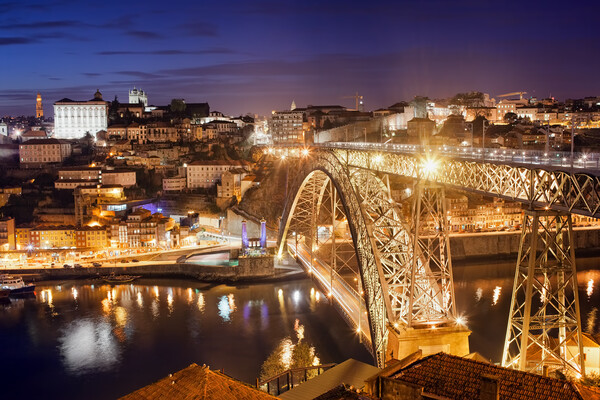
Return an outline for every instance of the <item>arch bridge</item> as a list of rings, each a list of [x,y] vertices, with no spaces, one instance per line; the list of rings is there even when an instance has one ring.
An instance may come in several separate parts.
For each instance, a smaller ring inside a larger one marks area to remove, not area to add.
[[[600,218],[600,181],[594,173],[582,169],[567,171],[549,163],[527,163],[525,158],[478,159],[471,153],[464,154],[413,146],[335,143],[309,148],[280,147],[275,150],[282,158],[290,157],[298,159],[298,169],[288,172],[292,177],[279,231],[279,252],[289,249],[318,281],[326,293],[337,301],[349,321],[369,344],[377,364],[383,366],[388,358],[399,358],[419,349],[425,352],[445,351],[460,355],[468,354],[468,332],[455,306],[445,193],[446,187],[520,202],[525,205],[519,253],[502,362],[506,366],[540,373],[546,366],[575,374],[584,374],[582,339],[572,235],[571,212]],[[414,186],[406,189],[411,206],[405,207],[392,197],[388,178],[393,175],[410,178]]]

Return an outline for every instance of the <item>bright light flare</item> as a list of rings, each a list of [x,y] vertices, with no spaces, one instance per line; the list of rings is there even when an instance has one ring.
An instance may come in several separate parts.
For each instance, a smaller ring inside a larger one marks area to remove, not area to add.
[[[306,156],[305,157],[309,155],[309,150],[307,149],[303,149],[301,152],[302,156]]]
[[[422,168],[423,172],[427,175],[431,175],[436,173],[439,167],[439,161],[433,158],[428,157],[424,160],[422,164]]]

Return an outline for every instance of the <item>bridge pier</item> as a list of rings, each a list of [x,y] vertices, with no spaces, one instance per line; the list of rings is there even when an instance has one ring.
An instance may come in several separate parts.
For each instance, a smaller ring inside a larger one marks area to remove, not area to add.
[[[525,210],[508,324],[502,360],[503,366],[536,373],[543,373],[543,369],[560,370],[566,374],[580,376],[585,374],[583,356],[581,325],[571,215],[568,213],[550,210]]]
[[[395,329],[390,327],[388,331],[388,340],[386,354],[386,362],[392,359],[401,359],[421,349],[423,357],[424,356],[441,352],[462,357],[470,353],[468,337],[472,331],[461,325],[454,326],[442,326],[438,327]]]

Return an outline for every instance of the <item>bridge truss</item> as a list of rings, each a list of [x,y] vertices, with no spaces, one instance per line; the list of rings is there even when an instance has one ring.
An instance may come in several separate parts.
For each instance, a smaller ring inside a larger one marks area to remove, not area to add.
[[[450,323],[455,321],[454,295],[446,229],[443,196],[443,189],[429,186],[417,185],[413,213],[416,222],[408,227],[399,205],[392,199],[387,179],[367,168],[346,168],[332,152],[316,152],[302,163],[303,170],[296,173],[298,178],[291,192],[297,194],[286,204],[280,229],[280,253],[291,233],[296,241],[301,237],[310,252],[309,273],[312,268],[316,252],[323,247],[319,240],[319,227],[326,221],[331,224],[331,233],[327,240],[332,252],[329,258],[320,254],[319,261],[330,259],[331,279],[330,292],[334,289],[333,278],[340,257],[336,253],[338,249],[335,237],[336,220],[343,213],[350,229],[361,284],[359,308],[364,294],[364,301],[369,320],[371,345],[378,364],[384,366],[388,330]],[[341,267],[349,268],[349,262],[342,261]],[[324,208],[329,211],[322,214]],[[425,224],[429,230],[425,232]]]
[[[280,231],[280,245],[284,244],[292,216],[314,215],[315,207],[308,209],[306,197],[311,184],[311,171],[320,176],[322,185],[334,186],[347,217],[363,284],[373,346],[379,365],[382,365],[382,350],[386,345],[386,325],[400,328],[418,325],[419,321],[452,320],[456,318],[452,280],[452,273],[443,198],[443,187],[450,188],[521,202],[526,206],[518,265],[503,358],[504,366],[537,372],[545,367],[558,368],[576,375],[584,373],[580,317],[577,290],[570,212],[600,218],[600,178],[589,174],[563,171],[555,169],[454,158],[437,158],[430,150],[420,153],[375,151],[334,145],[313,149],[310,161],[304,162],[295,199],[286,205]],[[403,222],[401,210],[391,197],[386,175],[397,175],[414,178],[416,182],[410,224]],[[314,229],[317,222],[306,219],[291,224]],[[433,226],[423,226],[421,217],[429,214],[427,221],[434,221]],[[318,207],[319,195],[310,200]],[[421,310],[419,304],[430,304]],[[335,255],[331,262],[335,269]]]

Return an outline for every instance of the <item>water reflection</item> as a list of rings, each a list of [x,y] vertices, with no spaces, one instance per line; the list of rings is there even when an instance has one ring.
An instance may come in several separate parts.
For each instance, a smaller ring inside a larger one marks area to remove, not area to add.
[[[109,370],[119,362],[120,352],[111,332],[111,326],[107,321],[95,322],[86,318],[85,320],[74,321],[65,328],[58,340],[61,357],[66,370],[73,375],[81,375],[92,372]]]
[[[475,298],[477,302],[481,301],[483,294],[483,290],[480,286],[479,289],[478,287],[475,294]]]
[[[172,314],[174,308],[173,303],[173,295],[172,288],[169,288],[169,292],[167,296],[167,301],[168,311],[169,315]]]
[[[496,286],[493,291],[492,305],[496,305],[498,302],[502,289],[502,287],[498,286]]]
[[[231,313],[235,311],[235,302],[233,293],[226,296],[221,296],[218,305],[219,315],[223,320],[225,322],[230,322]]]
[[[288,341],[284,353],[291,358],[292,344],[318,337],[321,343],[335,342],[341,345],[318,349],[327,363],[353,357],[370,363],[368,352],[347,333],[351,330],[327,301],[317,304],[320,294],[309,280],[278,284],[277,288],[267,284],[234,289],[222,286],[197,290],[188,283],[165,285],[95,285],[72,282],[64,283],[61,288],[39,284],[37,299],[13,300],[7,307],[0,307],[0,330],[6,347],[12,346],[19,349],[3,352],[3,360],[12,366],[5,373],[5,382],[9,382],[8,393],[12,393],[31,380],[44,380],[44,388],[36,391],[31,397],[42,397],[44,393],[61,393],[62,398],[116,398],[129,390],[132,377],[150,382],[157,376],[163,376],[165,354],[186,364],[190,360],[228,369],[234,377],[251,383],[259,374],[260,366],[275,346],[287,335]],[[61,318],[53,318],[50,307],[60,313]],[[311,301],[304,301],[304,296],[310,293]],[[323,321],[327,321],[327,329],[321,329]],[[112,385],[105,385],[108,378]]]
[[[593,335],[595,332],[595,328],[597,317],[598,309],[595,307],[591,309],[587,316],[586,327],[585,331],[588,333]]]
[[[198,310],[202,313],[204,312],[205,306],[204,296],[203,293],[198,293],[198,297],[197,304]]]
[[[587,288],[586,291],[588,299],[589,301],[589,299],[593,293],[594,289],[594,280],[591,278],[590,278],[587,284]]]

